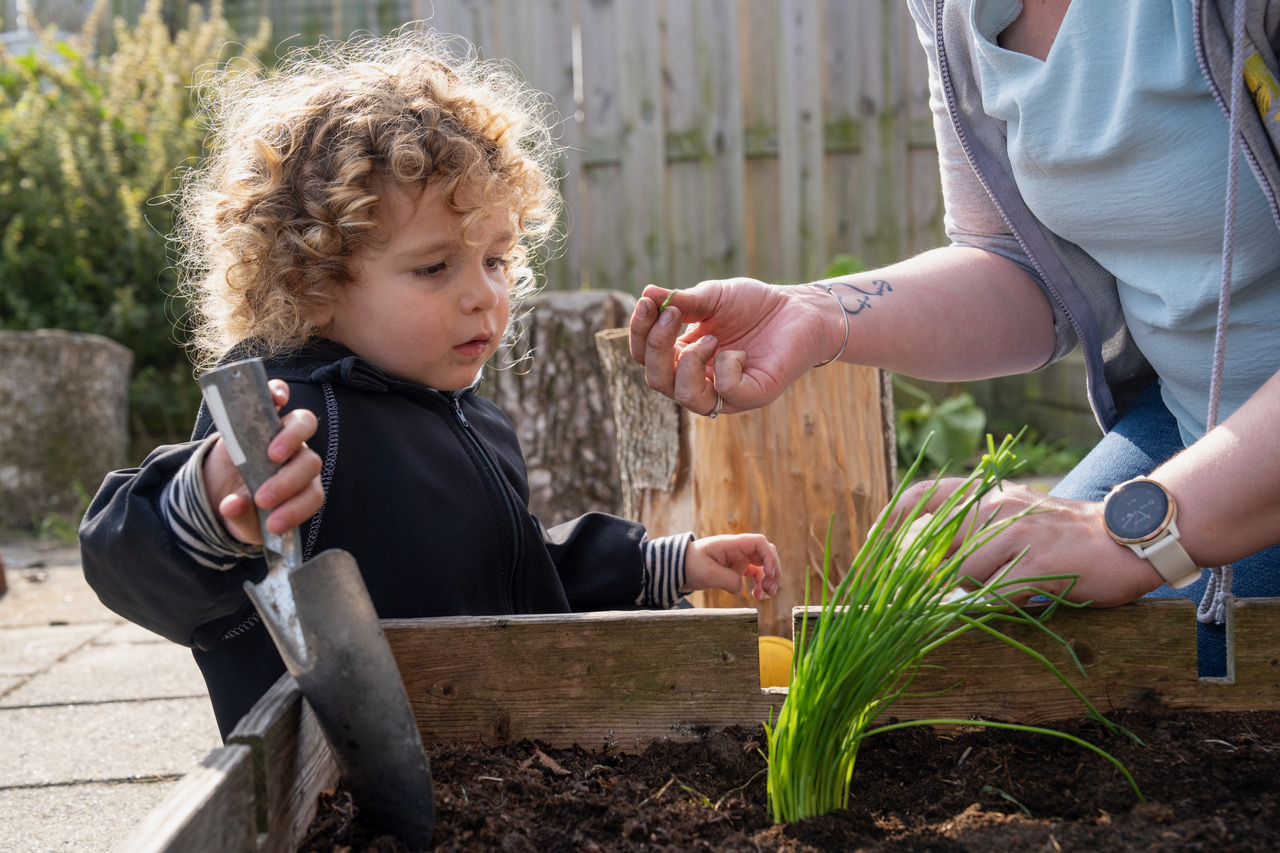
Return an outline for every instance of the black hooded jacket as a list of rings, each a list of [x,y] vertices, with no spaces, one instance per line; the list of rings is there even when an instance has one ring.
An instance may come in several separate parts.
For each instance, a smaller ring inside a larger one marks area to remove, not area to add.
[[[356,558],[380,618],[395,618],[634,609],[643,584],[642,525],[596,512],[547,530],[529,511],[526,470],[515,432],[503,412],[471,389],[446,393],[394,379],[334,342],[316,339],[298,353],[266,361],[268,375],[290,383],[289,408],[309,408],[319,419],[317,434],[307,443],[325,460],[321,477],[327,497],[322,508],[300,531],[306,559],[329,548],[344,548]],[[242,588],[244,580],[261,580],[267,568],[260,557],[244,559],[226,572],[202,567],[179,545],[158,507],[163,488],[215,429],[203,405],[190,443],[158,448],[137,468],[112,473],[102,484],[81,525],[80,540],[85,576],[106,607],[175,642],[190,646],[205,677],[223,737],[286,669]]]

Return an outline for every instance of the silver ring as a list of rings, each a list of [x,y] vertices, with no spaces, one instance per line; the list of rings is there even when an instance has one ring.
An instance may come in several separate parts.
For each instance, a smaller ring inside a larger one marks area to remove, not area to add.
[[[708,419],[715,419],[721,412],[723,405],[723,397],[718,393],[715,407],[710,412],[705,415]]]

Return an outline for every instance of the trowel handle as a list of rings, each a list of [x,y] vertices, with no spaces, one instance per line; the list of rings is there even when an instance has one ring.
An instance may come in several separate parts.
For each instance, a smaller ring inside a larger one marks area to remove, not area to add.
[[[267,456],[267,447],[282,427],[272,398],[264,366],[260,359],[254,358],[222,365],[199,378],[199,382],[207,405],[228,452],[244,479],[251,495],[281,467]]]

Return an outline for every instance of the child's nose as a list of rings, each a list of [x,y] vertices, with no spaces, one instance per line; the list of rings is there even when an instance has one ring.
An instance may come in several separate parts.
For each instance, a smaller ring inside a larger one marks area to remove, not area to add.
[[[500,272],[496,274],[485,266],[481,265],[478,270],[474,271],[468,276],[463,295],[463,305],[465,310],[472,311],[490,310],[497,305],[501,292],[505,291],[506,285],[505,277]]]

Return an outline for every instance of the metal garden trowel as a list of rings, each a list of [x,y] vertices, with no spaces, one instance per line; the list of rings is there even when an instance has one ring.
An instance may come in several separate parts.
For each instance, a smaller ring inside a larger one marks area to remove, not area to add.
[[[421,850],[430,847],[434,818],[434,802],[429,767],[402,679],[353,555],[341,549],[329,549],[303,564],[297,529],[278,536],[265,530],[266,511],[259,509],[268,573],[260,583],[245,582],[245,589],[324,731],[355,804],[372,825]],[[264,367],[258,358],[223,365],[200,378],[203,395],[230,455],[253,494],[280,467],[267,456],[267,447],[281,427],[273,404]]]

